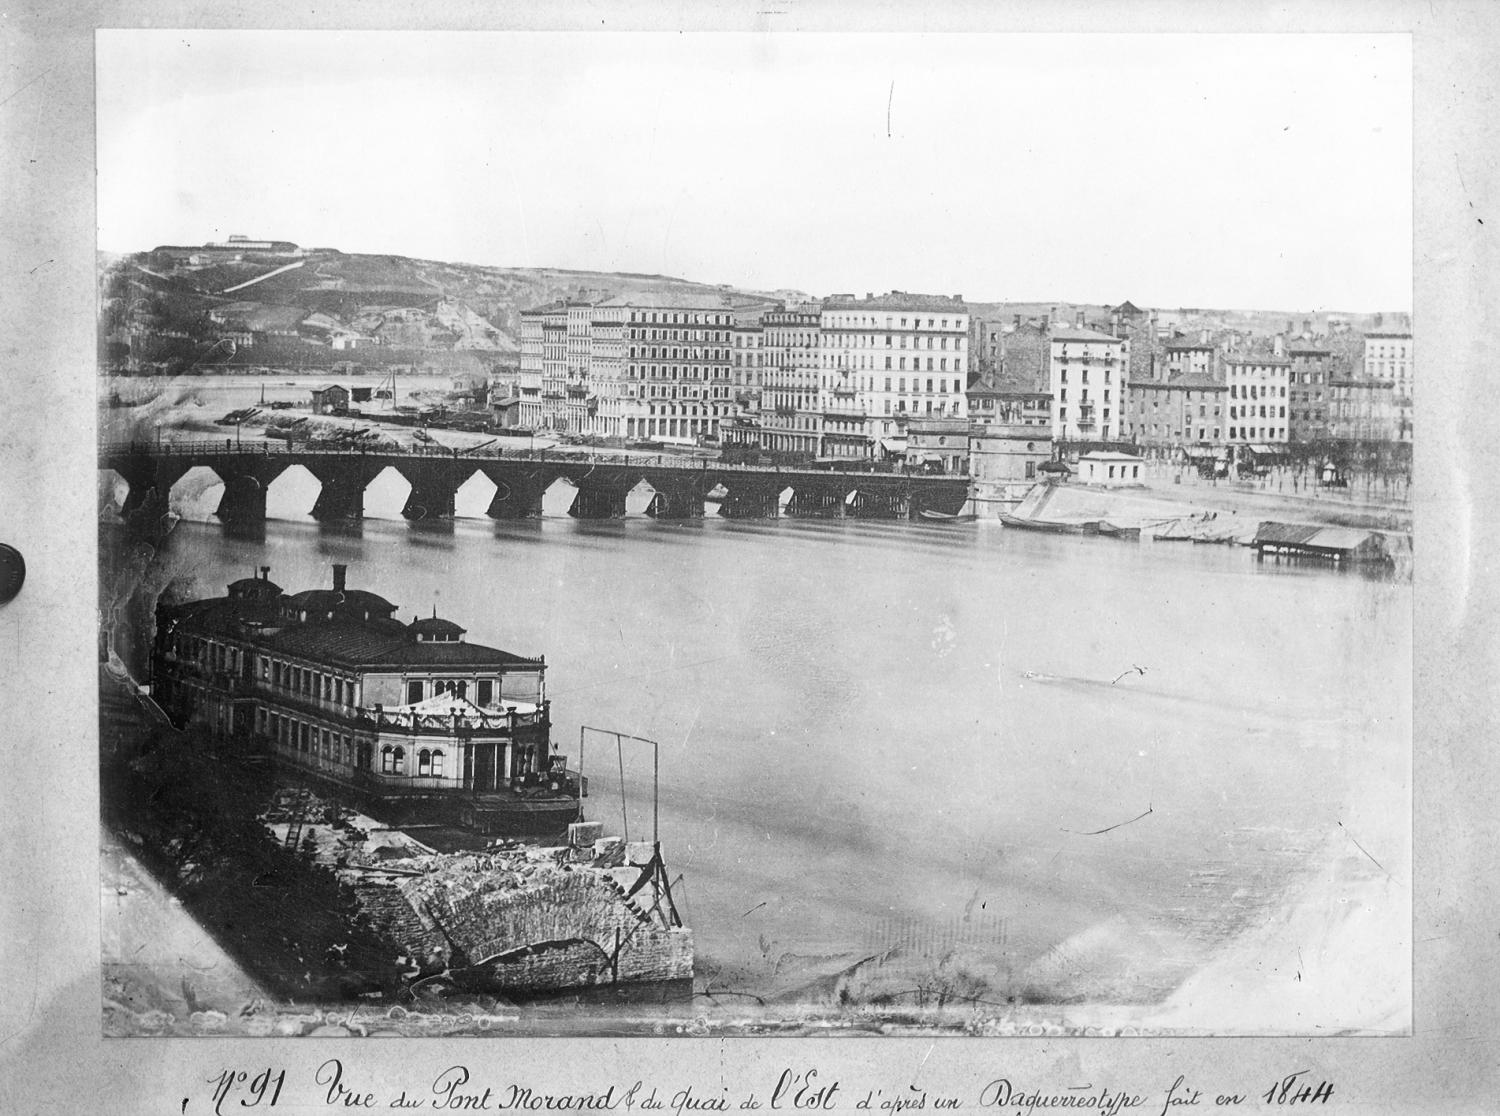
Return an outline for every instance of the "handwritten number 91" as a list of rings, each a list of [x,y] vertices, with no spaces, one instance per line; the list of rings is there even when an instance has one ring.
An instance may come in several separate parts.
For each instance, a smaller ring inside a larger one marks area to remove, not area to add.
[[[255,1107],[264,1101],[269,1108],[276,1105],[285,1080],[285,1070],[274,1073],[268,1068],[251,1078],[246,1071],[225,1070],[215,1079],[208,1079],[214,1086],[213,1100],[215,1114],[223,1116],[221,1105],[238,1090],[247,1094],[237,1099],[241,1107]]]

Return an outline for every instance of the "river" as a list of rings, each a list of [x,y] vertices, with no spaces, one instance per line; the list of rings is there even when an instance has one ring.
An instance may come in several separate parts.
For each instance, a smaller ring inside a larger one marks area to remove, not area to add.
[[[260,564],[289,592],[329,583],[332,562],[349,564],[349,583],[397,601],[402,617],[435,610],[465,626],[470,640],[547,658],[557,740],[577,764],[579,725],[602,726],[660,742],[660,829],[679,907],[696,934],[699,982],[726,1004],[783,998],[900,1004],[936,994],[985,1003],[1158,1003],[1241,937],[1283,913],[1330,861],[1365,855],[1389,875],[1410,865],[1411,585],[1300,566],[1261,564],[1245,549],[1036,535],[985,524],[701,520],[696,522],[455,519],[451,526],[411,527],[397,519],[395,496],[353,529],[288,519],[268,521],[263,539],[236,538],[215,524],[181,521],[160,552],[158,577],[206,597]],[[589,816],[623,829],[616,751],[591,743]],[[623,752],[630,836],[651,831],[651,752],[637,745]],[[204,518],[211,494],[178,509]]]

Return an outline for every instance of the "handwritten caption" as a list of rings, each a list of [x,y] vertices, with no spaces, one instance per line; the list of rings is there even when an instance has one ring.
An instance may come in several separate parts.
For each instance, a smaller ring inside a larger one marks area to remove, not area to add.
[[[1098,1116],[1184,1116],[1191,1111],[1277,1109],[1326,1105],[1335,1095],[1334,1083],[1301,1069],[1246,1091],[1223,1092],[1200,1088],[1183,1074],[1162,1089],[1142,1092],[1093,1084],[1042,1086],[1005,1077],[992,1078],[967,1095],[933,1091],[917,1087],[859,1087],[810,1067],[784,1069],[761,1088],[735,1093],[727,1086],[715,1090],[698,1087],[665,1088],[639,1080],[593,1092],[549,1093],[522,1084],[486,1081],[464,1065],[452,1065],[418,1087],[375,1088],[337,1058],[328,1058],[306,1081],[298,1082],[284,1068],[226,1069],[206,1082],[211,1093],[204,1098],[216,1116],[256,1108],[274,1109],[295,1094],[297,1105],[342,1110],[426,1110],[438,1112],[517,1112],[521,1113],[606,1112],[668,1116],[757,1111],[790,1114],[838,1112],[898,1113],[977,1109],[991,1116],[1029,1116],[1055,1109],[1083,1110]],[[193,1098],[183,1098],[182,1113],[186,1116]]]

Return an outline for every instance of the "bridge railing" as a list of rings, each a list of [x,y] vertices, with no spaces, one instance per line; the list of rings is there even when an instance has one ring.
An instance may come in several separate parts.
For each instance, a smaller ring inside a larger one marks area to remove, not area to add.
[[[390,446],[368,447],[355,443],[260,441],[238,444],[231,439],[197,439],[185,440],[117,442],[100,443],[99,461],[131,457],[169,458],[176,459],[305,457],[315,456],[477,461],[528,461],[553,464],[618,466],[679,470],[683,472],[843,477],[889,481],[899,478],[922,482],[968,480],[964,477],[872,470],[797,468],[768,465],[728,464],[707,458],[665,453],[606,453],[584,450],[484,447],[468,450],[430,446]]]

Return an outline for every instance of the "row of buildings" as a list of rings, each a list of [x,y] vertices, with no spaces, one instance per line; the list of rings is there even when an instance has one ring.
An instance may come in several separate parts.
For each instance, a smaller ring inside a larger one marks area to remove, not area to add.
[[[521,426],[603,437],[683,443],[717,440],[807,457],[876,458],[904,434],[906,421],[919,417],[966,419],[969,382],[969,311],[961,298],[892,292],[885,295],[843,295],[798,306],[718,295],[640,294],[621,297],[579,297],[522,312],[520,368],[513,382],[498,386]]]
[[[960,297],[893,292],[844,295],[792,304],[721,293],[611,296],[586,294],[522,312],[520,370],[495,385],[499,404],[515,425],[610,439],[688,444],[714,441],[808,459],[909,460],[908,434],[946,423],[1042,427],[1052,440],[1073,444],[1130,444],[1150,452],[1222,453],[1243,447],[1334,441],[1411,442],[1413,341],[1406,331],[1314,336],[1310,320],[1268,337],[1243,331],[1200,329],[1186,334],[1160,327],[1156,314],[1123,302],[1103,321],[1054,322],[1051,315],[1005,323],[976,317]]]

